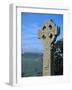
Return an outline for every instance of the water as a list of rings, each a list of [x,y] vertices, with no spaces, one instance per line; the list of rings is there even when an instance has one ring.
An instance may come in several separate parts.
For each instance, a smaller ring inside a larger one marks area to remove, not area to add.
[[[43,67],[42,69],[43,65],[43,54],[41,53],[26,53],[28,52],[25,53],[20,56],[22,57],[21,60],[21,65],[22,63],[21,68],[21,76],[23,77],[36,76],[42,76],[42,71]]]

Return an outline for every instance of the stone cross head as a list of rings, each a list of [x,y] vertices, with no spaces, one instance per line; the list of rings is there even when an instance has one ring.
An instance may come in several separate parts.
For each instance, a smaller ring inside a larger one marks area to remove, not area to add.
[[[38,34],[38,38],[42,40],[43,42],[44,47],[47,48],[48,44],[50,43],[50,44],[54,42],[59,34],[60,32],[59,28],[60,29],[55,23],[54,23],[52,19],[51,19],[46,22],[45,23],[39,31]]]

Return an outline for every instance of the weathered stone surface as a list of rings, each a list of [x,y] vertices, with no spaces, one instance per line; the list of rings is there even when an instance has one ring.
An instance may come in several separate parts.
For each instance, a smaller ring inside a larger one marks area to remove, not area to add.
[[[53,20],[49,20],[46,22],[45,23],[39,31],[38,34],[38,38],[42,40],[43,48],[44,46],[43,60],[43,76],[47,76],[51,75],[51,44],[55,38],[56,36],[57,38],[57,27],[55,23],[54,24]]]

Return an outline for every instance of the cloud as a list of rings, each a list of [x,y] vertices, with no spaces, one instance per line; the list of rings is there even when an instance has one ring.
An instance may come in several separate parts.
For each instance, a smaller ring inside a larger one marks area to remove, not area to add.
[[[38,23],[31,23],[26,25],[22,24],[21,28],[23,29],[21,30],[27,31],[25,30],[29,31],[34,30],[38,30],[40,26]]]

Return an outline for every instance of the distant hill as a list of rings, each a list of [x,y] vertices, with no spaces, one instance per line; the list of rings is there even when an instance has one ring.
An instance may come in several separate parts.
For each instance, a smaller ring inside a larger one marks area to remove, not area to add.
[[[38,56],[43,55],[43,53],[39,53],[31,52],[25,52],[21,54],[24,56]]]

